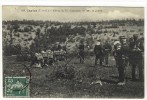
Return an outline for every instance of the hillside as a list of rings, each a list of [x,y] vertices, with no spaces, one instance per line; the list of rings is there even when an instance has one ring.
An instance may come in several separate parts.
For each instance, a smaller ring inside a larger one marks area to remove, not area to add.
[[[74,50],[79,41],[79,40],[83,39],[85,40],[85,44],[90,46],[92,49],[92,44],[94,44],[95,40],[100,39],[101,39],[103,43],[106,39],[110,41],[112,44],[115,39],[118,39],[119,36],[124,35],[129,38],[134,34],[137,33],[141,36],[143,36],[144,30],[144,20],[140,19],[140,20],[131,19],[128,19],[124,20],[111,20],[107,21],[91,22],[72,22],[64,23],[58,22],[44,21],[40,21],[26,20],[20,21],[16,20],[12,21],[3,21],[3,31],[2,29],[3,35],[3,47],[10,46],[14,46],[18,45],[22,48],[26,48],[30,50],[38,48],[46,48],[44,49],[50,48],[54,43],[59,42],[64,45],[66,42],[67,47],[70,51]]]

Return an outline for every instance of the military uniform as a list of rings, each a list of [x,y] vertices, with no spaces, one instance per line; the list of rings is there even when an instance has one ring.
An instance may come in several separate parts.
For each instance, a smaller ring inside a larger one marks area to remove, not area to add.
[[[78,50],[79,49],[80,62],[80,63],[84,63],[84,46],[83,41],[79,46]]]
[[[125,67],[127,66],[128,54],[129,48],[127,44],[125,39],[127,39],[123,36],[121,36],[120,39],[120,44],[117,45],[118,47],[115,52],[115,58],[117,63],[116,63],[118,68],[119,76],[119,81],[118,85],[124,85],[125,83]]]
[[[129,56],[130,60],[129,60],[132,67],[132,80],[136,80],[136,76],[135,71],[136,73],[136,67],[138,67],[139,71],[139,80],[143,81],[143,54],[142,54],[144,50],[143,44],[144,43],[139,40],[137,35],[135,35],[134,34],[133,39],[134,40],[130,41],[130,46],[129,44],[130,50],[130,55]]]
[[[31,54],[31,62],[30,67],[32,67],[35,63],[39,63],[38,62],[37,58],[33,52]]]
[[[105,64],[108,65],[108,61],[109,55],[112,49],[111,45],[108,43],[108,42],[107,40],[103,47],[104,49],[104,56]]]
[[[95,58],[95,65],[97,65],[98,58],[100,61],[100,65],[103,65],[103,55],[104,57],[103,52],[103,47],[100,42],[101,41],[98,41],[94,48]]]
[[[52,52],[49,48],[49,50],[47,50],[48,57],[48,61],[49,65],[52,65],[54,61],[53,54],[53,50]]]
[[[32,60],[30,66],[30,67],[35,64],[36,64],[36,67],[42,67],[43,65],[43,58],[41,54],[42,53],[35,53],[35,54],[32,58]]]
[[[43,66],[48,66],[48,56],[46,51],[47,50],[41,52],[41,53],[43,57]]]
[[[115,59],[116,65],[117,68],[119,64],[118,63],[118,58],[119,60],[118,53],[121,47],[121,43],[119,41],[115,41],[114,44],[113,50],[114,48],[113,53],[113,55]]]

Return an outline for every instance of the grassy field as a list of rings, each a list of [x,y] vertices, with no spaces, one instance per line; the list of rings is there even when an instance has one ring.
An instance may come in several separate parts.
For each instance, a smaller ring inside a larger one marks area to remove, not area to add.
[[[71,79],[64,78],[60,77],[52,77],[52,74],[54,74],[55,66],[51,66],[40,68],[31,67],[29,69],[31,73],[30,92],[30,97],[46,97],[59,98],[57,97],[64,98],[143,98],[144,96],[144,82],[133,82],[131,79],[131,68],[129,67],[126,68],[126,85],[122,86],[118,86],[117,84],[118,78],[118,72],[116,67],[114,67],[115,63],[113,57],[111,57],[109,61],[112,66],[113,67],[105,67],[97,65],[98,66],[94,66],[94,57],[87,57],[83,65],[79,63],[79,59],[75,58],[73,58],[69,65],[73,66],[73,68],[75,72],[74,77]],[[16,61],[15,57],[10,56],[8,57],[4,57],[3,60],[3,79],[8,76],[29,76],[29,73],[27,72],[22,64],[24,64],[28,66],[31,62],[20,62]],[[92,84],[92,82],[94,82],[98,81],[100,80],[102,81],[102,85],[98,84]],[[58,64],[64,65],[69,59],[68,58],[66,62],[62,61]],[[3,85],[5,84],[4,82]]]

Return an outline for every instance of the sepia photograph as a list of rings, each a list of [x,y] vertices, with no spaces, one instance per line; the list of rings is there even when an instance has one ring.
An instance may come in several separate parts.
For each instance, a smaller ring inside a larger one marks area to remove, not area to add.
[[[3,79],[3,97],[8,98],[12,97],[17,98],[23,97],[24,98],[116,98],[118,99],[123,98],[143,99],[145,90],[144,85],[144,19],[145,21],[144,14],[145,7],[109,6],[36,6],[2,5],[2,41]]]

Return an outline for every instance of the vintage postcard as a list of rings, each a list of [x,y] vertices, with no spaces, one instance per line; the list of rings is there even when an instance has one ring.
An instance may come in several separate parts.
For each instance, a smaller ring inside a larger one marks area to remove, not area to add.
[[[31,98],[138,98],[144,98],[144,25],[145,15],[144,13],[145,7],[101,6],[55,6],[34,6],[2,5],[2,26],[3,70],[3,98],[9,98],[13,97],[18,98],[22,97]]]

